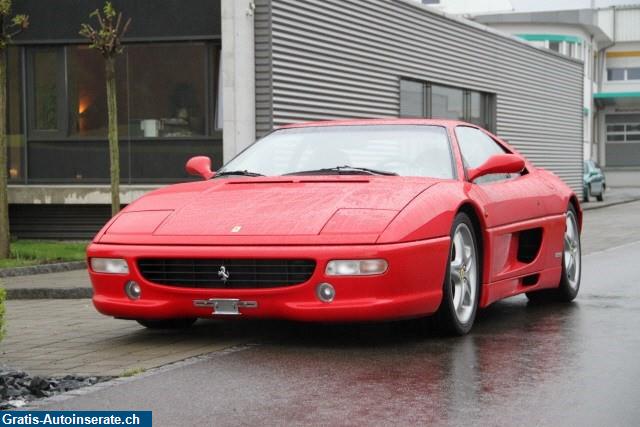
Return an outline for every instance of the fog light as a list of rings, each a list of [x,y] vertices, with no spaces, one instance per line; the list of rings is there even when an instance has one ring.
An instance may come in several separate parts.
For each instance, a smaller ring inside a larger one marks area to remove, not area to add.
[[[333,301],[335,297],[335,290],[331,284],[327,283],[322,283],[317,286],[316,291],[317,296],[322,302],[329,303]]]
[[[133,300],[136,300],[140,298],[141,294],[141,290],[140,286],[137,282],[133,281],[128,281],[125,285],[125,292],[128,297]]]
[[[329,276],[364,275],[373,275],[385,273],[389,265],[385,259],[367,259],[365,260],[333,260],[328,263],[325,270],[325,274]]]
[[[98,273],[119,274],[128,274],[129,272],[127,261],[123,259],[113,258],[91,258],[90,262],[92,270]]]

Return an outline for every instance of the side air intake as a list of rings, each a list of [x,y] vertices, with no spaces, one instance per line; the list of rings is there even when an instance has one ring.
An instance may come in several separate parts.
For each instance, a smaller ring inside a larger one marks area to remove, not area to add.
[[[543,232],[542,228],[534,228],[532,229],[524,230],[518,233],[519,240],[518,241],[518,250],[517,257],[518,261],[525,263],[530,263],[536,259],[541,247]]]

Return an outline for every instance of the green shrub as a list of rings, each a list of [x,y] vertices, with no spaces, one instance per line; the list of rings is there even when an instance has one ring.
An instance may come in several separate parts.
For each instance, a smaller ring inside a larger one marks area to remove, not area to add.
[[[4,320],[5,308],[4,303],[6,295],[6,292],[4,288],[0,286],[0,341],[1,341],[4,335]]]

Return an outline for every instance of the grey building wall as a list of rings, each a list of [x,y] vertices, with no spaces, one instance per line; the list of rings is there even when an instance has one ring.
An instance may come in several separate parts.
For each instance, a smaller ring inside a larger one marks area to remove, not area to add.
[[[256,136],[262,136],[268,132],[273,128],[273,105],[272,101],[273,95],[272,66],[272,27],[271,0],[255,0],[255,16],[254,20],[255,30],[254,34],[255,40],[255,54],[256,80],[255,91],[256,113]]]
[[[401,0],[257,0],[256,5],[256,51],[267,49],[267,54],[256,52],[256,116],[258,137],[274,126],[300,121],[351,118],[395,117],[399,115],[399,79],[403,77],[494,93],[497,101],[497,133],[512,144],[537,165],[554,171],[576,190],[581,188],[582,158],[582,105],[583,67],[581,63],[533,47],[475,24],[442,15],[410,2]]]
[[[640,143],[631,143],[627,142],[623,143],[617,143],[607,142],[606,147],[605,156],[607,168],[614,167],[626,167],[637,168],[640,163]]]

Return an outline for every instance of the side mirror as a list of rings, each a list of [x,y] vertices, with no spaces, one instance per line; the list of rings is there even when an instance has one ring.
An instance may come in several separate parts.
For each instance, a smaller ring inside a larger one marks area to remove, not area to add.
[[[513,154],[499,154],[490,157],[485,163],[476,168],[470,169],[468,171],[468,178],[471,182],[480,177],[491,174],[502,173],[506,174],[511,173],[519,173],[525,168],[525,161],[520,157]]]
[[[187,161],[185,169],[189,175],[199,176],[206,180],[211,178],[216,175],[211,169],[211,159],[206,156],[197,156],[191,158]]]

